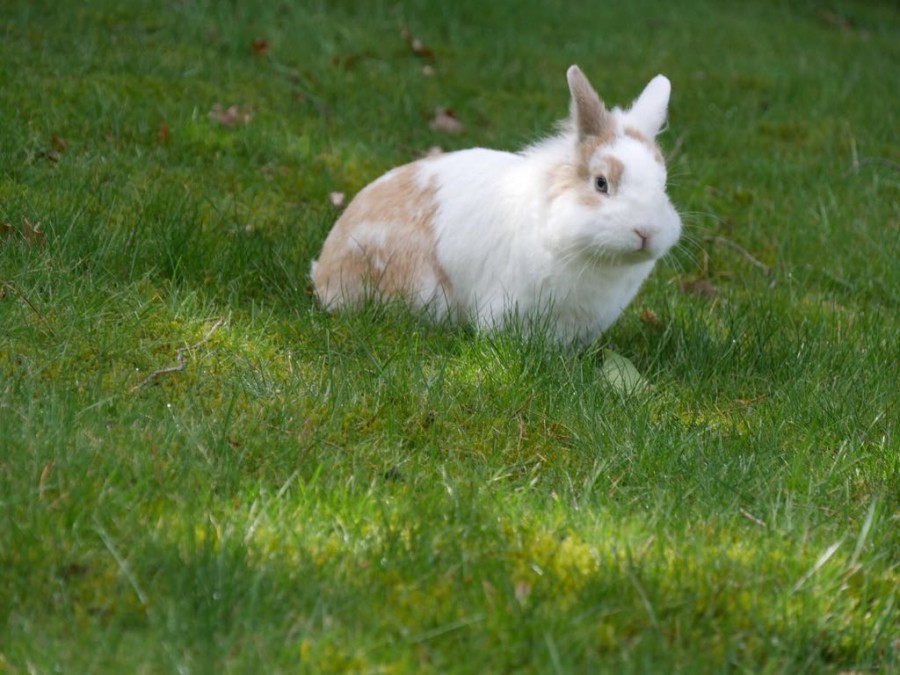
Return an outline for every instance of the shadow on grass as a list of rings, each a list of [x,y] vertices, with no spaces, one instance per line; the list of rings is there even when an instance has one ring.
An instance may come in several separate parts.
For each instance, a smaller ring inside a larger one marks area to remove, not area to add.
[[[300,483],[280,495],[263,498],[252,508],[219,502],[206,513],[163,512],[143,526],[152,536],[129,550],[126,533],[140,524],[121,526],[124,540],[102,530],[108,556],[68,561],[52,584],[27,588],[27,606],[55,606],[54,619],[27,628],[20,613],[8,618],[5,656],[13,664],[88,666],[102,670],[118,665],[209,670],[258,664],[321,671],[391,667],[505,671],[524,667],[580,669],[619,665],[626,670],[676,664],[689,670],[722,667],[795,669],[879,667],[889,663],[885,633],[872,635],[856,606],[862,601],[873,614],[890,616],[890,577],[873,579],[849,593],[840,570],[800,591],[795,585],[817,555],[787,540],[772,548],[766,534],[707,529],[686,542],[659,541],[645,525],[597,523],[580,536],[551,518],[498,521],[494,504],[473,486],[457,484],[455,494],[440,487],[422,490],[415,505],[365,491],[354,496]],[[73,655],[64,648],[76,634],[81,649]]]

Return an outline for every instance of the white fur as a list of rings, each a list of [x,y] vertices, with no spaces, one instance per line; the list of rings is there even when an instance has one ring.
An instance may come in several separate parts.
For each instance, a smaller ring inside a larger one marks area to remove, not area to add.
[[[478,148],[445,154],[415,163],[419,186],[435,186],[436,211],[431,223],[437,261],[450,285],[442,289],[432,274],[418,280],[410,295],[437,303],[437,314],[449,313],[460,320],[473,320],[486,329],[502,325],[511,315],[549,312],[560,342],[589,342],[613,323],[635,295],[657,261],[680,237],[681,223],[665,192],[666,171],[651,141],[664,122],[670,90],[669,80],[657,75],[629,109],[604,111],[603,122],[610,138],[588,158],[589,175],[555,195],[553,182],[561,168],[578,165],[579,122],[574,111],[569,130],[516,154]],[[599,199],[594,185],[595,175],[613,172],[618,164],[623,170],[614,192]],[[359,234],[362,242],[374,242],[390,224],[379,222],[372,232]],[[569,82],[583,75],[574,66],[569,73]],[[378,181],[391,180],[391,172]]]
[[[629,109],[628,114],[629,121],[643,134],[650,138],[654,137],[662,127],[666,119],[668,103],[671,91],[671,84],[665,76],[657,75],[648,84]]]

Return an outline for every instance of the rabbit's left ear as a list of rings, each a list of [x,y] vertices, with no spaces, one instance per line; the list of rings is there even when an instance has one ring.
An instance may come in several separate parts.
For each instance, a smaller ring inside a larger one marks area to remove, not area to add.
[[[579,141],[584,141],[587,137],[592,136],[601,138],[613,132],[613,120],[598,95],[577,65],[572,65],[567,72],[567,79],[571,95],[570,116],[577,132]]]
[[[628,121],[633,125],[644,135],[649,138],[653,138],[658,134],[666,120],[668,103],[671,91],[670,81],[664,75],[657,75],[649,83],[627,111]]]

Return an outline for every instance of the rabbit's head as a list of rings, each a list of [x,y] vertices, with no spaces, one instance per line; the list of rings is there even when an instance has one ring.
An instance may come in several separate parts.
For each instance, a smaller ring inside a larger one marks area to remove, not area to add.
[[[682,222],[665,193],[667,177],[664,159],[654,139],[665,122],[671,87],[669,80],[661,74],[653,78],[629,108],[607,110],[579,67],[572,65],[566,75],[571,93],[570,132],[565,137],[570,144],[570,158],[552,167],[549,178],[549,200],[551,204],[551,223],[557,244],[567,256],[589,258],[603,264],[628,265],[649,262],[661,257],[678,241]]]

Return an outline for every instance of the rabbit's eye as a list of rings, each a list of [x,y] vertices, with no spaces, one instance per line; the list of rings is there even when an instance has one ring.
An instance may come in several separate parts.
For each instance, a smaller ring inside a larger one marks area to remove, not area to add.
[[[609,188],[607,178],[601,175],[595,178],[595,186],[596,190],[602,194],[608,194]]]

